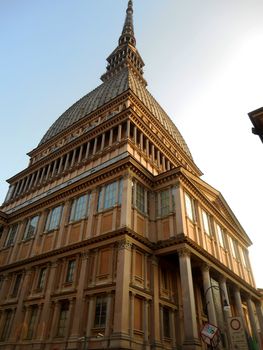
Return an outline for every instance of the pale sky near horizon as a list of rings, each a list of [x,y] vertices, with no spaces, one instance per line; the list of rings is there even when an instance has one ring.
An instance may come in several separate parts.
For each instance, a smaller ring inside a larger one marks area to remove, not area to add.
[[[251,125],[247,113],[263,106],[263,19],[263,0],[134,0],[135,32],[139,51],[145,62],[145,76],[150,91],[172,119],[183,135],[197,164],[204,174],[203,179],[221,192],[254,244],[249,250],[257,286],[263,288],[262,257],[263,235],[262,223],[263,173],[263,145],[258,137],[251,133]],[[0,157],[0,203],[4,200],[7,189],[6,180],[27,166],[28,160],[26,153],[35,148],[46,131],[59,116],[77,100],[100,84],[99,77],[105,72],[106,58],[116,46],[123,24],[127,0],[65,0],[61,1],[55,0],[0,0]]]

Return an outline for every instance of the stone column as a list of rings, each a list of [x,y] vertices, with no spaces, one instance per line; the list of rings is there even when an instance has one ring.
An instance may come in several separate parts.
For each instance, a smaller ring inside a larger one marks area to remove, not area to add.
[[[86,161],[89,156],[90,146],[90,142],[88,142],[85,155],[85,159]]]
[[[110,291],[107,295],[107,307],[106,318],[105,333],[105,337],[109,337],[110,336],[111,328],[112,309],[112,297],[113,297],[111,292]]]
[[[213,294],[213,289],[211,283],[210,275],[209,271],[210,267],[208,265],[204,264],[202,267],[203,284],[205,297],[206,301],[206,305],[208,312],[208,320],[211,324],[216,326],[218,325],[217,322],[215,308]]]
[[[242,305],[242,302],[239,288],[236,287],[234,291],[235,301],[236,306],[237,310],[238,316],[241,317],[243,324],[244,330],[246,330],[247,329],[244,316]]]
[[[48,269],[46,276],[47,280],[46,284],[45,297],[44,303],[39,324],[39,330],[38,339],[43,340],[45,339],[47,335],[47,331],[49,327],[49,323],[48,325],[50,314],[50,297],[53,290],[54,286],[56,271],[58,265],[57,262],[52,262]]]
[[[114,316],[113,335],[111,345],[111,347],[122,348],[127,348],[129,345],[129,316],[127,312],[127,307],[129,304],[129,291],[131,264],[131,250],[132,246],[131,242],[126,239],[122,239],[124,240],[118,242],[118,256],[117,263],[116,286],[115,301]]]
[[[113,129],[110,129],[110,133],[109,142],[109,146],[111,146],[113,142]]]
[[[103,151],[105,144],[105,133],[103,133],[102,136],[101,146],[100,151]]]
[[[91,330],[94,324],[95,308],[95,297],[93,296],[91,296],[89,300],[88,315],[87,327],[86,332],[86,336],[89,337],[91,336]]]
[[[153,163],[155,160],[155,148],[153,144],[152,143],[151,150],[151,154]]]
[[[81,145],[79,153],[78,162],[79,164],[81,162],[83,153],[83,145]]]
[[[46,182],[49,178],[49,176],[51,168],[51,162],[48,166],[47,174],[46,175],[45,180]]]
[[[230,304],[227,287],[226,284],[226,278],[223,276],[222,275],[219,281],[220,290],[223,291],[221,300],[226,300],[226,301],[229,306],[229,310],[226,310],[224,309],[224,314],[225,328],[228,342],[229,348],[233,349],[232,348],[232,344],[229,326],[228,327],[228,322],[227,322],[229,317],[232,317],[232,313],[231,309]],[[223,307],[224,308],[224,304]]]
[[[142,151],[143,149],[143,136],[144,138],[142,131],[140,134],[140,147]]]
[[[56,159],[53,164],[53,168],[51,177],[54,177],[56,175],[56,171],[57,159]]]
[[[94,142],[93,149],[93,154],[94,156],[97,151],[97,149],[98,137],[96,137]]]
[[[143,319],[143,323],[144,339],[144,344],[147,346],[149,343],[149,303],[147,299],[145,299],[144,302],[144,311],[143,315],[144,315]]]
[[[134,142],[136,146],[137,144],[137,128],[138,127],[134,126]]]
[[[170,318],[171,320],[171,331],[172,345],[172,349],[177,349],[176,334],[175,328],[176,330],[175,321],[175,310],[173,310],[172,309]]]
[[[263,320],[262,307],[260,302],[259,300],[256,304],[256,311],[259,324],[260,332],[261,332],[262,340],[263,342]]]
[[[134,332],[134,303],[135,295],[132,291],[130,294],[130,336],[132,339]]]
[[[117,141],[120,142],[122,137],[122,126],[123,125],[119,124],[118,129],[118,137]]]
[[[63,160],[64,156],[63,156],[60,158],[58,170],[58,174],[60,174],[62,172],[62,168]]]
[[[179,253],[180,274],[182,293],[183,308],[184,322],[184,337],[183,350],[191,350],[200,349],[201,345],[198,336],[196,316],[196,310],[194,294],[193,284],[191,263],[190,252],[186,249],[182,249]]]
[[[131,177],[128,173],[123,179],[122,201],[121,206],[121,227],[126,227],[124,226],[131,228],[132,205],[132,179]]]
[[[70,168],[72,168],[73,167],[75,163],[76,153],[76,149],[74,149],[71,161]]]
[[[127,120],[127,124],[126,135],[127,138],[130,138],[130,128],[131,124],[130,120]]]
[[[152,274],[151,278],[152,288],[152,293],[153,297],[152,301],[151,320],[151,343],[153,347],[153,349],[157,349],[161,348],[161,344],[160,323],[160,312],[159,291],[159,272],[158,259],[154,256],[152,259]]]
[[[150,153],[149,146],[149,140],[150,139],[146,138],[146,154],[148,158]]]
[[[82,320],[83,306],[83,301],[85,285],[88,257],[89,257],[87,251],[86,253],[82,253],[81,258],[81,264],[80,273],[78,279],[78,286],[77,290],[75,307],[74,312],[72,325],[71,332],[71,338],[78,338],[80,335],[80,329]]]
[[[187,231],[186,222],[185,218],[186,218],[185,210],[184,197],[183,191],[179,183],[178,182],[175,188],[175,198],[176,218],[176,234],[182,234],[186,235]]]
[[[20,287],[20,293],[17,304],[15,316],[12,324],[12,328],[11,332],[10,337],[13,342],[16,342],[20,337],[22,329],[23,322],[23,315],[24,299],[26,298],[30,285],[30,280],[32,271],[29,269],[25,271],[25,272],[22,284]]]
[[[250,297],[247,299],[247,303],[249,318],[252,331],[253,338],[257,341],[258,344],[260,344],[260,340],[261,341],[259,336],[256,322],[255,317],[254,310],[251,298]]]

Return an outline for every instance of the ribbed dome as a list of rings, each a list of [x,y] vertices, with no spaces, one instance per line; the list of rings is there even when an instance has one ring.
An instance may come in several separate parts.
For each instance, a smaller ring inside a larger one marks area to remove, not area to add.
[[[127,68],[121,70],[118,74],[116,74],[110,79],[106,81],[74,104],[59,117],[49,129],[42,139],[39,145],[43,144],[82,118],[88,118],[89,114],[129,89],[138,97],[145,106],[156,118],[170,134],[176,142],[192,160],[192,157],[189,149],[180,132],[169,117],[150,93],[142,82]]]

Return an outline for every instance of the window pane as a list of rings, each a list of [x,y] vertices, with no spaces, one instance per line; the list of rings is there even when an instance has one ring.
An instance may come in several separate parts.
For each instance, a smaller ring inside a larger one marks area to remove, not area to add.
[[[47,270],[46,268],[42,268],[40,271],[38,282],[37,288],[39,289],[43,289],[44,287],[45,279]]]
[[[168,190],[166,190],[161,192],[161,216],[164,216],[169,214],[170,210],[169,199],[170,201],[170,195],[169,197],[170,191]]]
[[[164,337],[166,338],[170,338],[170,321],[169,310],[165,308],[163,308],[163,327]]]
[[[37,313],[38,309],[37,306],[33,306],[31,310],[31,314],[29,323],[28,328],[27,338],[30,339],[34,338],[33,337],[34,330],[36,325],[36,321]]]
[[[70,260],[68,264],[68,266],[66,278],[66,282],[70,283],[71,282],[73,281],[75,267],[76,261],[74,260]]]
[[[211,234],[210,230],[209,219],[208,214],[204,211],[202,211],[203,222],[205,234],[206,232],[209,236]]]
[[[145,212],[145,202],[144,198],[145,194],[145,190],[143,186],[138,183],[137,182],[136,189],[136,206],[141,212]]]
[[[117,185],[117,181],[106,186],[105,191],[104,205],[104,209],[110,208],[114,206],[116,203]]]
[[[186,210],[186,214],[190,220],[191,218],[192,222],[194,220],[193,209],[192,201],[191,197],[187,194],[185,192],[185,198]]]
[[[1,335],[1,340],[7,340],[9,336],[11,323],[12,311],[13,310],[6,310],[5,312],[5,316],[4,323]]]
[[[84,195],[80,197],[76,199],[75,199],[72,205],[70,217],[70,221],[76,221],[85,218],[87,214],[87,207],[88,199],[88,195]]]
[[[106,323],[107,302],[107,299],[104,297],[98,297],[96,303],[95,319],[94,323],[94,327],[98,328],[105,327]]]
[[[12,245],[13,245],[18,228],[18,224],[15,224],[11,226],[9,230],[5,246],[8,247]]]
[[[12,296],[15,297],[17,296],[19,289],[22,278],[22,274],[18,274],[16,277],[16,278],[13,290]]]
[[[39,216],[36,216],[28,220],[24,236],[24,239],[29,239],[33,237],[36,231],[37,226],[39,218]]]
[[[219,243],[221,247],[225,247],[224,242],[224,233],[221,227],[222,226],[217,225],[217,231],[218,235]]]
[[[47,219],[46,228],[47,231],[57,229],[59,226],[62,209],[62,206],[59,206],[54,208],[50,211]]]
[[[234,258],[237,258],[236,250],[235,241],[230,237],[229,236],[230,240],[230,245],[232,254]]]
[[[58,326],[58,330],[57,335],[58,337],[62,337],[65,336],[66,327],[66,323],[68,315],[69,308],[69,304],[66,302],[67,303],[62,303],[61,306],[59,319]]]

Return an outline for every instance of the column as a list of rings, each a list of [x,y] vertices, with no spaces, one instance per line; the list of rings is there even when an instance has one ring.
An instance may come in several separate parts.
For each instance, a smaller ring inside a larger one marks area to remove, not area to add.
[[[94,156],[97,151],[97,146],[98,138],[96,136],[94,143],[93,150],[93,154]]]
[[[58,173],[59,175],[62,171],[63,160],[64,156],[63,155],[60,159],[58,171]]]
[[[140,132],[140,147],[142,151],[143,149],[143,136],[144,138],[143,132]]]
[[[130,227],[131,229],[132,209],[132,179],[130,175],[131,174],[127,174],[123,179],[122,201],[121,208],[121,227]]]
[[[56,173],[57,159],[56,159],[53,164],[53,168],[51,177],[53,177],[57,174]]]
[[[152,332],[151,337],[151,342],[156,350],[157,348],[161,346],[160,339],[161,341],[160,326],[160,315],[159,294],[159,272],[158,259],[154,256],[152,259],[152,272],[151,276],[152,290],[153,297],[152,301],[151,320],[151,328]]]
[[[68,167],[69,159],[70,155],[70,151],[69,153],[67,153],[66,157],[66,161],[65,162],[63,171],[65,171]]]
[[[126,128],[127,126],[126,133],[126,137],[129,138],[130,138],[130,127],[131,125],[130,120],[127,120],[127,124]]]
[[[78,279],[78,286],[77,290],[75,308],[73,318],[71,333],[71,338],[76,338],[80,336],[80,329],[82,320],[83,306],[83,301],[85,285],[88,257],[89,257],[88,252],[81,254],[81,264],[80,273]]]
[[[49,178],[51,167],[51,162],[48,166],[47,174],[46,175],[45,180],[46,182]]]
[[[113,129],[110,129],[110,133],[109,142],[109,146],[111,146],[113,142]]]
[[[76,153],[76,149],[74,149],[73,154],[71,161],[70,168],[72,168],[74,166],[75,162]]]
[[[150,139],[146,138],[146,154],[148,158],[150,153],[149,148],[149,140]]]
[[[145,299],[144,302],[144,311],[143,315],[144,315],[143,321],[144,339],[144,344],[149,344],[149,303],[147,299]]]
[[[132,291],[130,294],[130,336],[132,339],[134,332],[134,303],[135,295]]]
[[[50,319],[52,320],[50,329],[50,333],[49,337],[50,339],[54,338],[57,334],[58,328],[58,323],[60,311],[60,307],[61,307],[60,303],[57,301],[56,301],[52,304],[54,305],[53,312],[53,317]]]
[[[112,339],[111,347],[122,348],[127,348],[129,345],[129,316],[127,312],[127,307],[129,304],[129,291],[131,264],[131,253],[132,243],[126,239],[122,239],[124,240],[118,242],[118,256],[117,263],[116,286],[115,301],[114,316],[113,335]],[[116,340],[113,339],[114,337]]]
[[[134,142],[136,146],[137,144],[137,128],[138,127],[134,126]]]
[[[31,270],[26,270],[24,274],[24,276],[22,284],[20,287],[20,294],[18,298],[18,302],[17,304],[16,311],[12,325],[12,331],[11,329],[10,339],[14,342],[16,342],[20,337],[22,329],[21,324],[22,326],[23,320],[23,309],[24,305],[23,305],[25,297],[26,297],[28,292],[31,274]]]
[[[181,187],[180,183],[177,183],[175,189],[175,198],[176,218],[176,234],[182,234],[186,235],[187,231],[186,221],[185,219],[186,215],[185,213],[184,196],[183,191]]]
[[[213,325],[217,326],[217,322],[215,309],[213,295],[213,288],[211,288],[211,282],[209,269],[211,268],[207,265],[205,263],[202,267],[203,285],[206,302],[206,306],[208,311],[208,321]]]
[[[221,295],[224,301],[224,298],[229,306],[229,310],[225,310],[224,308],[224,314],[225,326],[228,342],[229,347],[232,348],[232,343],[231,338],[230,331],[227,320],[228,320],[229,317],[232,317],[232,313],[231,311],[230,304],[227,287],[226,284],[226,278],[222,276],[220,277],[219,284],[220,288],[223,292]]]
[[[262,302],[258,301],[256,303],[256,311],[259,325],[262,339],[263,342],[263,319],[262,308],[261,303]]]
[[[198,334],[196,318],[196,311],[194,293],[193,284],[191,263],[190,252],[186,249],[182,249],[179,253],[180,274],[182,293],[183,308],[184,320],[184,338],[183,349],[187,349],[191,350],[196,349],[200,349],[201,345],[198,338]]]
[[[152,143],[151,150],[151,154],[153,163],[155,160],[155,148],[153,144]]]
[[[53,290],[55,279],[57,266],[58,266],[57,262],[52,262],[48,269],[46,276],[47,280],[45,294],[45,298],[40,320],[39,323],[39,330],[38,339],[43,340],[45,339],[47,335],[47,331],[49,327],[50,311],[51,311],[50,304],[50,296]]]
[[[79,153],[78,162],[79,164],[81,162],[83,153],[83,145],[81,145]]]
[[[43,166],[42,171],[40,179],[40,183],[44,182],[43,181],[46,168],[45,166],[44,168]]]
[[[86,336],[89,337],[91,336],[91,330],[93,326],[94,322],[94,318],[95,304],[95,297],[93,296],[91,296],[89,300],[88,315],[87,327],[86,332]]]
[[[161,151],[157,150],[157,164],[159,168],[160,166],[160,152]]]
[[[175,324],[175,310],[171,310],[170,318],[171,322],[171,331],[172,345],[172,349],[177,349],[176,337]]]
[[[40,173],[40,168],[37,172],[36,177],[34,183],[34,187],[37,186]]]
[[[119,143],[121,141],[122,137],[122,124],[119,124],[118,127],[118,139],[117,139]]]
[[[103,133],[102,136],[101,147],[100,151],[102,151],[104,149],[105,143],[105,133]]]
[[[111,292],[109,292],[107,296],[107,309],[106,318],[105,333],[105,337],[109,337],[110,336],[111,326],[112,307],[112,297],[113,297]]]
[[[30,179],[30,175],[28,175],[26,179],[25,188],[25,192],[28,188],[29,181]]]
[[[242,319],[244,330],[246,330],[246,326],[243,310],[242,306],[242,302],[239,288],[236,287],[234,291],[235,301],[236,306],[237,310],[238,316],[242,318]]]
[[[257,326],[255,318],[254,310],[252,301],[250,297],[247,300],[247,304],[249,317],[250,323],[251,326],[253,339],[255,339],[256,340],[259,345],[261,341],[258,333]]]
[[[163,171],[167,170],[166,169],[165,160],[164,154],[162,157],[162,163]]]

